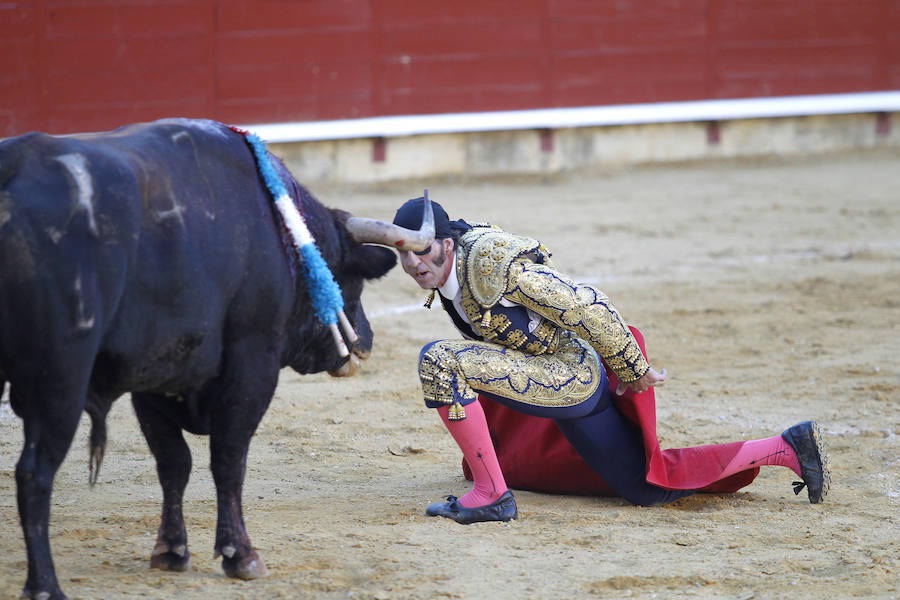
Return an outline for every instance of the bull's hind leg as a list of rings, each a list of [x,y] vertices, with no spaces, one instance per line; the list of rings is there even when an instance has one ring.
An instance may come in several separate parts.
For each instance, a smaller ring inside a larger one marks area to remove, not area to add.
[[[164,570],[185,571],[191,567],[182,507],[184,491],[188,482],[192,465],[191,453],[182,433],[181,416],[184,410],[177,401],[162,395],[133,393],[132,403],[139,421],[141,429],[156,460],[158,476],[163,494],[163,508],[155,546],[151,555],[151,567]]]
[[[66,377],[49,373],[36,385],[30,386],[14,381],[11,387],[11,404],[18,415],[23,419],[24,435],[24,446],[16,466],[17,500],[21,524],[25,538],[28,561],[27,575],[22,597],[43,600],[56,600],[65,598],[56,577],[48,536],[51,494],[56,473],[65,457],[78,426],[86,395],[86,383],[65,385]]]
[[[276,386],[279,369],[278,356],[269,339],[260,336],[251,340],[245,340],[231,346],[226,358],[221,379],[213,388],[211,399],[211,467],[217,491],[218,517],[215,547],[215,554],[224,556],[222,566],[228,576],[243,579],[253,579],[268,574],[265,565],[251,545],[243,520],[241,497],[250,440],[270,402]]]

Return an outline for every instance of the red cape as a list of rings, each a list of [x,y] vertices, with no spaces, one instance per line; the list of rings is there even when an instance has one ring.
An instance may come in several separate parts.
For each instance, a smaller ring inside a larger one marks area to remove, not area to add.
[[[511,409],[480,395],[479,399],[484,409],[491,435],[507,485],[511,488],[552,493],[612,496],[616,495],[599,476],[595,474],[563,436],[552,419],[533,417]],[[656,432],[655,397],[653,387],[639,395],[629,391],[622,396],[614,395],[619,379],[607,368],[613,401],[624,416],[640,428],[648,465],[646,478],[648,482],[669,489],[696,489],[703,492],[733,492],[750,484],[760,472],[758,468],[743,471],[720,480],[722,471],[743,443],[739,442],[678,449],[661,450]],[[642,351],[646,355],[643,336],[636,328],[630,327]],[[463,458],[463,472],[466,479],[472,480],[471,472]]]

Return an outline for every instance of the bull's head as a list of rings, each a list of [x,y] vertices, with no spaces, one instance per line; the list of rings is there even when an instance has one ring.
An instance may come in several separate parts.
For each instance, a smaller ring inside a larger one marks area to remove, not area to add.
[[[350,357],[343,358],[320,352],[298,352],[290,366],[301,373],[310,373],[325,370],[335,377],[351,376],[359,372],[361,361],[369,357],[372,348],[373,334],[360,300],[364,282],[385,275],[396,263],[396,255],[388,249],[420,251],[429,247],[434,241],[434,221],[430,201],[426,200],[425,218],[421,228],[417,231],[406,229],[384,221],[353,216],[343,211],[332,210],[337,222],[342,224],[348,235],[342,236],[341,263],[333,272],[341,289],[344,302],[344,312],[356,331],[357,339],[350,339],[345,330],[345,338],[350,350]]]
[[[434,241],[434,215],[425,190],[425,209],[423,223],[418,231],[409,230],[384,221],[347,215],[343,224],[353,240],[360,244],[375,244],[401,250],[421,251],[429,247]],[[359,294],[353,294],[351,297],[356,299],[353,308],[347,311],[359,330],[359,340],[353,342],[349,360],[337,370],[328,372],[334,377],[351,376],[359,371],[361,360],[366,360],[370,355],[372,343],[372,332],[359,300]],[[345,292],[345,304],[347,295]],[[349,309],[349,305],[344,305]]]

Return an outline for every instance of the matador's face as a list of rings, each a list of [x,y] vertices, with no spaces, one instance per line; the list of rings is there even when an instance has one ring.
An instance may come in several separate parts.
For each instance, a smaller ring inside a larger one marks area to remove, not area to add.
[[[452,269],[452,262],[454,254],[454,241],[449,238],[442,238],[434,241],[428,250],[423,253],[416,253],[408,250],[400,252],[400,262],[405,272],[411,276],[422,289],[434,289],[444,285]]]

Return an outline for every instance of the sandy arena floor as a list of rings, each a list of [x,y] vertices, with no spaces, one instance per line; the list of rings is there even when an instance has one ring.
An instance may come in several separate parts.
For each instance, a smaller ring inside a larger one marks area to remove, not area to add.
[[[366,216],[390,218],[399,203],[425,188],[455,217],[488,221],[544,240],[559,268],[607,292],[628,321],[644,330],[652,363],[671,375],[657,393],[660,440],[666,448],[768,436],[810,416],[820,421],[831,456],[834,485],[824,504],[814,506],[791,492],[792,472],[766,467],[753,485],[733,495],[697,495],[662,508],[637,508],[616,499],[518,493],[519,521],[466,526],[423,516],[424,506],[449,493],[465,493],[459,452],[434,413],[422,407],[414,365],[419,348],[431,339],[456,336],[442,311],[422,309],[423,293],[397,268],[363,295],[376,337],[374,354],[354,381],[284,372],[275,399],[252,444],[243,504],[248,530],[271,574],[252,583],[226,579],[212,553],[216,507],[205,438],[191,438],[195,465],[185,504],[194,568],[183,575],[148,569],[161,505],[155,468],[126,397],[118,402],[109,417],[110,443],[98,486],[88,488],[87,416],[56,481],[50,534],[58,576],[70,598],[224,598],[517,598],[899,598],[900,587],[900,155],[886,151],[808,159],[684,165],[576,174],[548,181],[411,182],[373,190],[312,189],[323,202]],[[4,403],[0,408],[0,598],[16,598],[24,582],[26,557],[15,504],[14,469],[22,441],[21,423]]]

